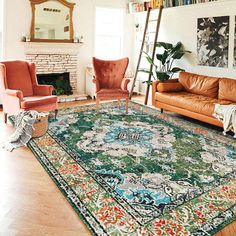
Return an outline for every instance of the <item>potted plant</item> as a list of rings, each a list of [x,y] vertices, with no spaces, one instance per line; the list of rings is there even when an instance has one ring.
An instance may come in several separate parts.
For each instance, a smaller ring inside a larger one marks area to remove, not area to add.
[[[175,60],[179,60],[183,57],[185,53],[191,53],[191,52],[184,49],[183,44],[179,41],[176,45],[170,44],[172,43],[161,42],[157,42],[155,46],[155,47],[164,49],[162,53],[157,53],[156,56],[157,61],[159,61],[160,65],[157,65],[153,59],[145,52],[146,58],[150,65],[153,65],[152,71],[151,71],[147,69],[141,69],[140,71],[151,74],[154,79],[155,80],[159,80],[160,82],[164,82],[170,79],[176,73],[182,71],[184,71],[184,69],[177,67],[173,67],[173,64]],[[152,83],[152,81],[146,81],[146,83]]]

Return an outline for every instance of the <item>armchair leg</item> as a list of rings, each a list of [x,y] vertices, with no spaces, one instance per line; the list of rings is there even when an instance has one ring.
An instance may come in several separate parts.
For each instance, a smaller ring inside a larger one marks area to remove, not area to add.
[[[58,113],[58,109],[55,109],[55,120],[57,117]]]
[[[96,111],[98,115],[99,112],[99,100],[96,96]]]
[[[120,104],[120,99],[118,99],[118,106],[120,110],[120,108],[121,102]]]
[[[6,125],[7,121],[7,113],[4,113],[4,122]]]
[[[161,112],[162,114],[164,110],[163,109],[162,107],[160,111],[161,111]]]
[[[126,98],[126,114],[128,114],[128,108],[129,102],[129,98]]]

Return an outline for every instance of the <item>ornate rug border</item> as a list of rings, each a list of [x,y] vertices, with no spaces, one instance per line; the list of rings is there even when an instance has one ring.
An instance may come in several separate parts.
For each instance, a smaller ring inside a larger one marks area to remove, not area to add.
[[[29,144],[27,145],[40,163],[60,190],[66,198],[69,203],[89,230],[90,231],[92,235],[98,235],[95,231],[93,227],[91,227],[91,222],[88,221],[83,215],[80,210],[76,206],[65,191],[61,187],[58,181],[50,170],[46,165],[41,158],[43,157],[36,151],[38,151],[41,153],[46,157],[41,151],[39,147],[34,142],[34,140],[31,140]],[[228,137],[224,137],[219,131],[213,130],[207,127],[204,127],[198,124],[182,119],[181,117],[174,116],[171,118],[177,119],[177,123],[179,121],[190,124],[196,126],[200,128],[206,129],[220,137],[225,140],[222,143],[224,144],[227,140],[233,141]],[[219,225],[213,230],[207,233],[213,234],[224,228],[226,226],[236,220],[236,215],[235,215],[231,218],[226,220],[226,221]],[[158,114],[149,114],[151,115],[158,119],[162,120],[160,116],[160,112],[156,109],[151,107],[143,106],[145,105],[135,102],[131,101],[134,105],[138,105],[145,109],[151,110],[153,112],[158,112]],[[60,109],[62,110],[59,111],[70,109],[73,111],[70,113],[77,112],[73,110],[79,109],[83,107],[90,107],[95,109],[95,105],[93,104],[87,104],[89,105],[74,106],[76,107]],[[171,125],[174,125],[185,130],[194,134],[196,134],[196,133],[190,130],[186,129],[181,126],[181,122],[179,125],[175,123]],[[103,102],[102,107],[112,104],[116,102],[107,102],[109,103],[104,103]],[[98,221],[99,226],[100,226],[104,231],[102,235],[108,235]],[[167,120],[163,119],[163,121],[171,124],[171,123],[168,118]],[[210,137],[206,136],[207,139],[213,139]],[[167,114],[167,116],[171,116],[171,114]],[[231,207],[229,210],[234,207]],[[202,135],[205,137],[203,133]],[[232,146],[230,145],[228,144],[228,146]],[[58,142],[57,140],[54,141]],[[50,133],[49,134],[51,137]],[[222,141],[221,139],[220,142]],[[92,214],[91,215],[93,218]]]

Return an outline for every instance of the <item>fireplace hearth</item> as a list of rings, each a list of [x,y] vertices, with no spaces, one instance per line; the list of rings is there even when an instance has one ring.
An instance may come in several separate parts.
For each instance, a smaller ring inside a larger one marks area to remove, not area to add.
[[[70,74],[69,72],[65,72],[63,73],[59,73],[41,74],[37,74],[37,79],[39,84],[45,85],[51,85],[54,87],[53,94],[56,95],[69,95],[73,94],[72,88],[70,84]]]

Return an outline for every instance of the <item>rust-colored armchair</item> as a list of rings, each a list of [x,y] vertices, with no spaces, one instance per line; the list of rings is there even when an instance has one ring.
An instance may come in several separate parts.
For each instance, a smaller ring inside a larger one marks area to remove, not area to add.
[[[4,117],[5,124],[7,121],[7,115],[17,115],[20,111],[35,110],[41,112],[47,111],[51,111],[55,110],[55,114],[57,114],[57,97],[52,95],[53,86],[44,85],[38,85],[36,75],[36,68],[34,63],[29,63],[25,61],[5,61],[0,63],[0,90],[3,107]]]
[[[98,59],[93,57],[93,66],[95,75],[94,78],[93,82],[95,83],[96,87],[96,97],[97,113],[99,109],[99,104],[100,100],[110,100],[117,99],[119,103],[119,107],[120,105],[120,100],[122,99],[126,99],[126,113],[128,113],[128,108],[129,92],[127,88],[127,86],[130,81],[129,79],[125,78],[124,77],[126,70],[128,66],[129,60],[128,58],[124,58],[119,60],[111,61],[106,61]]]

